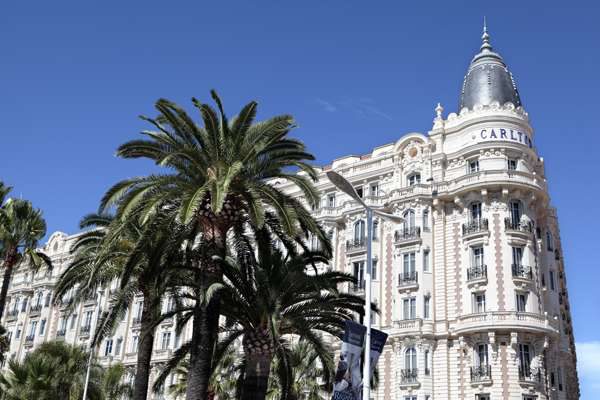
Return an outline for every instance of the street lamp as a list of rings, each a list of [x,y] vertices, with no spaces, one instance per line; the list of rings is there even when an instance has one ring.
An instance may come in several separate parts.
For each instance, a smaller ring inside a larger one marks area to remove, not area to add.
[[[90,351],[88,358],[86,375],[85,379],[83,395],[83,400],[86,400],[88,390],[90,374],[92,360],[93,358],[95,346],[94,345],[94,336],[95,328],[93,331],[90,326],[90,336],[91,334],[90,343],[90,347],[89,351]],[[100,288],[97,293],[98,295],[98,311],[96,319],[96,325],[98,324],[100,317],[101,305],[102,295],[102,291]]]
[[[351,183],[339,174],[333,171],[328,171],[326,174],[329,180],[340,190],[355,200],[366,210],[367,218],[367,266],[365,278],[365,323],[366,329],[364,355],[363,374],[363,393],[362,400],[370,400],[370,354],[371,332],[371,284],[372,262],[372,219],[374,214],[393,222],[400,223],[404,221],[401,217],[381,211],[381,210],[372,208],[367,205],[358,194]]]

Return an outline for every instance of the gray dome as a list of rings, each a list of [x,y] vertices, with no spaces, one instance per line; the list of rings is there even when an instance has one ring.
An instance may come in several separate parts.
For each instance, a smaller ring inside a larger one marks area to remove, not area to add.
[[[478,54],[472,60],[464,80],[460,100],[459,111],[465,107],[472,110],[475,105],[488,105],[496,101],[501,105],[507,102],[511,102],[516,107],[522,106],[519,94],[513,78],[502,58],[498,53],[494,52],[489,40],[489,35],[484,25],[484,32],[482,37],[483,43]]]

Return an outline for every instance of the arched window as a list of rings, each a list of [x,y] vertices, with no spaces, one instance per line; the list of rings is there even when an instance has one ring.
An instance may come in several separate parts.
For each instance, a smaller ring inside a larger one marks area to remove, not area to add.
[[[358,220],[354,225],[354,241],[356,242],[360,242],[364,241],[365,233],[365,221],[363,220]]]
[[[411,371],[415,371],[417,368],[417,353],[415,349],[416,348],[410,347],[405,352],[405,358],[404,365],[405,369]]]
[[[412,174],[407,177],[408,185],[411,186],[422,183],[421,182],[421,177],[420,173],[417,172]]]
[[[403,229],[405,233],[407,233],[413,231],[415,227],[415,214],[414,210],[410,209],[412,210],[407,210],[403,215],[404,220],[403,225]]]

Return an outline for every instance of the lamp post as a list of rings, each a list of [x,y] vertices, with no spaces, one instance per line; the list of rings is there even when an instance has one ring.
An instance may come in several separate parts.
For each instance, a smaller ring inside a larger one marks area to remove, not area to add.
[[[86,400],[89,383],[91,365],[94,353],[94,336],[95,328],[93,331],[90,326],[90,333],[91,337],[90,342],[90,347],[89,351],[90,351],[88,358],[86,375],[85,379],[83,395],[83,400]],[[102,290],[98,290],[98,314],[96,318],[96,326],[100,318],[101,305],[102,295]]]
[[[363,400],[370,400],[370,374],[371,366],[370,360],[371,326],[371,284],[372,262],[372,219],[374,214],[393,222],[399,223],[403,222],[403,218],[395,215],[384,212],[378,209],[369,207],[358,194],[351,183],[339,174],[333,171],[328,171],[326,174],[328,178],[339,190],[348,195],[362,206],[366,210],[367,218],[367,267],[365,277],[365,308],[364,317],[366,329],[364,354],[363,375]]]

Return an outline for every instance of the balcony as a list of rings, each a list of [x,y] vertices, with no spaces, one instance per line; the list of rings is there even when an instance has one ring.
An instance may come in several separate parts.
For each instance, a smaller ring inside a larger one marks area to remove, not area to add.
[[[424,320],[420,318],[410,319],[397,320],[393,321],[392,329],[391,332],[402,336],[432,335],[433,335],[433,321],[429,320]]]
[[[32,334],[25,337],[25,345],[28,346],[32,346],[34,341],[35,335]]]
[[[532,267],[519,264],[512,264],[512,276],[515,283],[519,284],[523,287],[533,282],[533,276]]]
[[[536,386],[542,383],[542,379],[541,372],[539,369],[535,372],[523,370],[523,368],[519,365],[519,383],[532,386]]]
[[[352,240],[348,240],[346,243],[346,249],[347,253],[353,253],[362,252],[366,251],[367,241],[365,237],[361,237],[363,238],[355,238]]]
[[[414,388],[419,386],[420,384],[418,380],[418,371],[415,367],[414,369],[402,369],[400,376],[401,380],[400,381],[400,386],[403,388]]]
[[[417,271],[410,271],[410,272],[398,274],[398,289],[401,291],[405,291],[416,290],[418,287],[418,275]]]
[[[395,244],[400,245],[404,245],[408,244],[417,243],[421,241],[421,232],[419,227],[411,227],[395,231],[394,238]]]
[[[30,315],[36,315],[40,313],[42,308],[42,306],[41,304],[37,304],[30,307]]]
[[[360,295],[364,295],[364,291],[366,286],[366,282],[363,280],[356,282],[352,284],[351,282],[350,287],[350,289],[353,294]]]
[[[83,336],[87,336],[90,334],[91,326],[92,325],[85,325],[80,327],[79,334]]]
[[[520,236],[526,239],[532,238],[534,231],[532,222],[527,223],[527,224],[519,222],[514,221],[509,218],[505,218],[505,228],[506,232],[515,235]]]
[[[467,269],[467,285],[470,287],[479,288],[479,286],[487,284],[487,265],[477,265],[473,267]]]
[[[492,382],[491,369],[491,365],[481,365],[477,366],[471,367],[470,372],[471,383],[479,385],[480,384],[491,384]]]
[[[18,309],[14,309],[12,310],[11,310],[6,313],[6,317],[7,321],[13,320],[16,319],[19,313]]]
[[[456,323],[450,325],[450,329],[452,333],[457,335],[481,332],[486,332],[490,330],[502,330],[520,332],[532,332],[546,334],[558,334],[558,321],[553,319],[549,319],[547,314],[511,311],[492,311],[490,312],[477,313],[459,316]]]
[[[66,334],[66,328],[65,328],[58,330],[56,334],[56,337],[59,338],[64,338]]]
[[[463,237],[467,237],[478,236],[481,234],[485,234],[489,233],[489,225],[487,219],[478,219],[467,222],[467,223],[462,225],[462,231]]]

